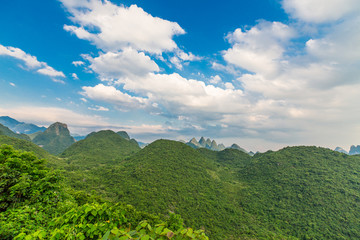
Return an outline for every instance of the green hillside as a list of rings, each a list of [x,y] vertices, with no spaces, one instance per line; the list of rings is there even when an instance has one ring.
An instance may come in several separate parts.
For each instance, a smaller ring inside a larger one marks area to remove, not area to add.
[[[276,152],[269,152],[262,154],[255,154],[248,167],[238,172],[239,179],[250,186],[243,191],[244,199],[241,206],[247,211],[257,216],[268,229],[274,229],[289,236],[294,236],[300,239],[360,239],[360,158],[348,156],[328,149],[313,147],[289,147]]]
[[[212,239],[236,239],[243,234],[254,235],[258,229],[259,223],[252,217],[242,211],[238,204],[240,195],[234,197],[234,193],[239,191],[244,186],[236,182],[228,182],[230,178],[222,179],[222,168],[217,167],[217,163],[207,158],[196,150],[180,142],[165,140],[157,140],[126,160],[116,166],[99,168],[90,171],[93,178],[98,179],[99,189],[103,194],[107,194],[116,201],[129,202],[139,209],[153,213],[158,212],[166,215],[172,212],[180,214],[184,219],[186,224],[199,228],[204,227]],[[259,236],[275,236],[276,234],[261,228]]]
[[[7,127],[3,126],[5,125],[0,124],[0,135],[2,135],[16,138],[25,140],[30,141],[31,141],[29,137],[25,134],[17,134],[12,131]]]
[[[62,177],[59,173],[47,168],[44,161],[37,158],[31,153],[15,151],[10,145],[0,145],[0,174],[1,178],[0,199],[0,239],[8,240],[15,239],[82,239],[96,240],[101,239],[172,239],[187,240],[191,239],[198,240],[209,240],[202,230],[194,230],[190,228],[185,228],[180,217],[173,214],[166,218],[138,211],[130,205],[106,202],[100,198],[92,196],[83,192],[76,192],[64,186],[61,181]]]
[[[32,141],[38,145],[41,146],[47,151],[52,154],[57,155],[61,153],[68,147],[75,142],[74,138],[72,137],[71,136],[66,124],[60,123],[58,122],[53,124],[47,129],[42,133],[36,135]]]
[[[118,134],[110,130],[101,130],[103,131],[96,132],[89,134],[86,138],[75,143],[65,150],[59,157],[67,158],[67,162],[72,166],[82,169],[91,169],[91,168],[106,164],[112,164],[117,163],[134,153],[140,150],[140,147],[135,143],[124,138]]]
[[[35,144],[31,142],[22,139],[12,138],[14,137],[2,136],[0,134],[0,145],[4,144],[11,145],[16,149],[19,150],[25,151],[32,152],[39,158],[47,158],[45,159],[53,158],[53,156],[43,149]]]

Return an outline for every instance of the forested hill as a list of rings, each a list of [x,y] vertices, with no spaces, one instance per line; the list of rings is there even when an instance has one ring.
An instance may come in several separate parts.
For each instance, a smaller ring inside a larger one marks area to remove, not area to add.
[[[83,192],[74,191],[63,185],[61,181],[62,177],[59,173],[47,168],[44,161],[37,158],[31,153],[26,153],[15,151],[9,146],[3,144],[0,148],[0,172],[1,176],[0,201],[0,239],[8,240],[13,239],[78,239],[82,240],[89,239],[172,239],[191,239],[204,240],[208,239],[203,230],[194,230],[190,228],[185,228],[180,217],[172,214],[167,218],[160,216],[138,211],[130,205],[108,202],[97,196],[93,196]]]
[[[75,143],[65,150],[60,156],[60,157],[68,159],[69,164],[81,168],[90,168],[95,166],[99,166],[99,164],[112,164],[120,161],[134,153],[139,151],[140,149],[137,143],[127,139],[116,133],[110,130],[103,130],[98,132],[94,132],[88,135],[86,138]]]
[[[16,138],[30,141],[29,135],[28,137],[26,134],[19,134],[15,133],[12,131],[7,127],[1,124],[0,125],[0,136],[7,136]]]
[[[276,152],[269,151],[263,154],[256,154],[248,166],[238,172],[239,180],[247,183],[249,187],[244,189],[242,193],[244,200],[242,204],[245,209],[259,218],[261,222],[272,228],[274,227],[285,234],[302,239],[360,239],[360,158],[318,147],[289,147]]]
[[[290,147],[274,152],[258,153],[253,156],[235,149],[227,149],[217,152],[202,148],[194,149],[181,142],[166,140],[157,140],[143,149],[131,141],[111,131],[101,131],[90,135],[85,139],[72,145],[58,158],[52,157],[51,163],[55,159],[54,167],[63,171],[67,188],[95,193],[113,203],[122,202],[133,204],[138,210],[160,215],[165,219],[171,211],[182,215],[186,225],[204,229],[211,239],[360,239],[360,156],[350,156],[327,149],[315,147]],[[19,148],[26,146],[18,143],[23,140],[15,139],[12,144]],[[3,136],[8,144],[12,138]],[[39,152],[35,146],[27,146],[35,150]]]

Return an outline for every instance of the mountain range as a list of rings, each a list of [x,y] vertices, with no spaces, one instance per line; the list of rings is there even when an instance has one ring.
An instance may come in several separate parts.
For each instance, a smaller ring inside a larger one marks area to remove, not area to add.
[[[157,140],[143,148],[125,132],[116,132],[105,130],[91,133],[82,140],[75,142],[65,124],[55,122],[45,131],[34,138],[41,142],[42,148],[29,140],[19,139],[19,134],[11,133],[10,129],[4,127],[5,131],[0,132],[0,145],[9,144],[20,150],[32,151],[36,156],[47,159],[48,166],[60,171],[64,180],[63,186],[76,193],[73,198],[80,202],[87,202],[84,192],[110,202],[130,204],[140,211],[155,214],[160,218],[171,222],[172,213],[181,214],[185,225],[205,230],[210,239],[220,240],[229,239],[360,239],[360,156],[356,155],[352,156],[328,149],[310,146],[292,147],[251,155],[236,145],[217,151],[211,150],[211,145],[216,147],[213,140],[204,138],[186,143],[168,140]],[[0,212],[0,224],[6,224],[6,229],[14,226],[14,222],[8,223],[13,214],[24,214],[15,218],[29,221],[26,211],[19,209],[4,214]],[[102,219],[93,217],[102,212],[101,208],[94,210],[88,206],[84,216],[99,220],[93,226],[104,226],[110,218]],[[56,149],[57,157],[46,152],[44,146],[56,146],[60,144],[64,150]],[[17,188],[28,188],[27,181],[35,178],[23,177]],[[59,220],[62,215],[57,214],[56,224],[67,224]],[[35,200],[40,196],[41,191],[34,191]],[[7,171],[10,165],[0,166]],[[73,218],[79,218],[79,214],[74,212]],[[51,202],[49,197],[45,195],[46,202]],[[30,154],[31,161],[38,163]],[[4,236],[0,228],[0,238]],[[14,221],[21,225],[23,221]],[[0,156],[1,161],[6,153]],[[69,205],[69,201],[61,207]],[[78,226],[76,220],[73,225]]]
[[[201,137],[198,142],[196,139],[197,138],[193,138],[188,142],[186,144],[191,147],[196,149],[200,148],[204,148],[215,151],[221,151],[227,148],[236,149],[243,152],[247,153],[251,155],[255,155],[254,154],[253,152],[248,152],[243,148],[242,148],[238,145],[234,143],[229,147],[225,147],[225,145],[221,143],[222,144],[217,144],[215,140],[211,140],[210,138],[205,139],[204,137]]]
[[[28,123],[20,122],[8,116],[1,116],[0,119],[0,124],[1,124],[7,127],[16,133],[30,134],[35,133],[40,131],[41,132],[45,131],[47,129],[44,127],[40,127],[34,124]]]
[[[335,150],[336,151],[350,155],[353,155],[360,154],[360,145],[354,146],[356,145],[353,145],[351,146],[349,151],[347,151],[340,147],[336,147]]]

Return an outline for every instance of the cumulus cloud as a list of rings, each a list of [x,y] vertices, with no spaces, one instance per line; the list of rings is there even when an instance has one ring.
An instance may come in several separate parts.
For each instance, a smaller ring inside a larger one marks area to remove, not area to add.
[[[193,61],[201,61],[201,57],[180,50],[173,40],[173,36],[186,33],[178,24],[154,17],[135,5],[128,7],[115,5],[109,1],[81,0],[61,0],[72,16],[73,25],[67,25],[63,28],[82,39],[90,41],[103,51],[97,57],[84,55],[90,64],[89,69],[98,74],[101,80],[107,80],[108,86],[101,84],[83,87],[81,94],[88,99],[110,104],[122,111],[134,109],[142,109],[151,113],[171,118],[179,128],[165,130],[183,134],[205,131],[224,137],[232,137],[241,136],[245,139],[262,138],[266,141],[290,142],[301,144],[316,144],[322,141],[330,143],[333,136],[343,136],[342,131],[356,128],[355,122],[360,118],[359,95],[356,91],[360,86],[360,51],[359,46],[360,36],[359,3],[354,0],[337,1],[282,0],[283,7],[293,20],[290,25],[278,22],[259,21],[255,26],[248,28],[239,28],[228,34],[226,39],[232,46],[222,52],[224,62],[211,61],[211,69],[232,74],[235,79],[223,79],[215,73],[206,83],[199,80],[186,78],[176,73],[163,73],[157,64],[148,56],[155,53],[158,60],[165,61],[161,54],[165,52],[170,52],[167,59],[178,69],[183,69],[183,64]],[[341,121],[348,124],[340,130],[335,125]],[[305,29],[309,25],[318,31],[310,32]],[[302,142],[305,138],[313,141]],[[74,66],[85,65],[81,62]]]
[[[283,57],[285,50],[286,43],[293,37],[295,36],[295,31],[285,24],[278,22],[271,22],[261,21],[258,25],[244,32],[241,28],[237,29],[232,33],[227,36],[228,41],[233,44],[232,48],[225,50],[223,54],[224,58],[227,62],[251,72],[266,74],[270,75],[278,72],[280,67],[279,65]]]
[[[74,78],[72,79],[78,80],[79,79],[76,73],[72,73],[71,76]]]
[[[75,25],[65,25],[64,29],[75,34],[78,38],[88,40],[104,51],[118,51],[127,47],[131,47],[137,50],[150,52],[151,53],[160,54],[165,51],[171,51],[177,48],[177,44],[172,40],[173,36],[186,33],[177,23],[168,21],[151,15],[147,13],[141,8],[135,5],[128,7],[114,4],[107,0],[102,1],[96,0],[60,0],[72,16],[71,18]]]
[[[55,69],[47,65],[42,68],[37,70],[38,73],[52,77],[65,77],[64,73],[56,70]]]
[[[83,61],[73,61],[72,64],[77,67],[77,66],[81,66],[85,64]]]
[[[46,75],[50,77],[65,77],[64,73],[56,70],[47,64],[48,63],[38,61],[36,57],[26,53],[22,50],[21,49],[9,46],[7,47],[0,44],[0,55],[3,55],[12,57],[21,60],[25,63],[26,67],[30,69],[37,69],[37,72],[41,74]],[[62,81],[63,83],[62,79],[57,81]]]
[[[307,22],[322,23],[331,21],[335,21],[348,16],[356,13],[360,8],[360,2],[357,0],[301,0],[283,0],[282,3],[285,10],[293,17]]]
[[[360,100],[356,91],[360,85],[360,49],[357,43],[360,39],[360,32],[358,27],[360,23],[358,3],[348,2],[352,7],[344,6],[334,7],[345,3],[341,1],[300,1],[284,0],[283,4],[286,9],[293,7],[297,9],[290,13],[301,21],[311,22],[318,32],[309,32],[303,29],[303,22],[288,26],[282,23],[261,22],[248,30],[237,29],[226,38],[233,45],[222,53],[228,65],[214,65],[219,69],[225,70],[231,66],[235,66],[248,71],[239,76],[238,80],[242,87],[251,107],[244,110],[246,114],[234,114],[224,115],[221,122],[234,131],[235,125],[243,126],[241,132],[248,136],[259,136],[272,141],[290,141],[299,144],[326,144],[330,147],[345,141],[349,144],[356,139],[352,136],[345,136],[344,131],[352,132],[352,128],[357,128],[355,123],[360,116],[359,107],[356,103]],[[322,25],[325,21],[329,25]]]
[[[139,52],[131,48],[127,48],[122,51],[118,52],[113,52],[101,53],[100,56],[94,58],[88,55],[84,57],[92,64],[88,67],[98,74],[103,78],[111,78],[109,79],[117,78],[138,76],[142,76],[150,72],[156,72],[160,70],[157,64],[142,52]]]
[[[109,103],[113,104],[121,110],[125,111],[130,109],[143,108],[147,105],[148,100],[146,98],[136,97],[130,96],[130,95],[119,90],[112,86],[106,86],[102,84],[99,84],[94,87],[90,87],[88,86],[82,87],[83,91],[81,94],[90,99]]]
[[[219,75],[214,75],[216,76],[211,76],[209,82],[212,84],[219,84],[217,83],[221,82],[222,79],[221,78]]]

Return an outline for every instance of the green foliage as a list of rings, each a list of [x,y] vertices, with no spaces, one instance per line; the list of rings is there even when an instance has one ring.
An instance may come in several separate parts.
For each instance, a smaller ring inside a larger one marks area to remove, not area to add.
[[[34,154],[25,152],[21,153],[17,151],[14,151],[12,147],[5,145],[1,148],[0,157],[0,162],[1,166],[0,171],[0,211],[6,211],[8,207],[15,206],[19,206],[26,202],[27,203],[38,202],[42,202],[50,204],[58,199],[58,193],[59,187],[55,184],[59,178],[56,173],[47,169],[44,164],[44,160],[39,160]]]
[[[0,239],[99,239],[195,239],[204,240],[208,239],[202,230],[193,230],[189,228],[184,228],[182,219],[172,213],[168,219],[162,219],[158,216],[138,211],[130,205],[109,203],[85,193],[65,188],[61,184],[59,174],[46,167],[44,160],[40,160],[31,153],[17,151],[7,145],[2,145],[0,151]]]
[[[128,158],[122,160],[112,161],[110,157],[115,155],[111,154],[116,149],[109,144],[101,144],[105,149],[98,148],[96,142],[104,143],[98,138],[92,142],[86,141],[87,146],[93,146],[99,153],[92,153],[96,158],[88,157],[86,162],[80,159],[81,154],[87,154],[88,150],[78,148],[79,152],[71,157],[72,153],[66,151],[69,160],[76,162],[78,168],[73,167],[67,173],[69,184],[78,189],[91,189],[113,201],[129,202],[134,205],[137,209],[153,213],[160,213],[167,217],[169,212],[176,212],[184,218],[186,224],[198,228],[205,228],[207,234],[216,239],[232,238],[230,236],[237,236],[242,232],[253,232],[258,231],[253,227],[248,228],[245,226],[252,225],[257,226],[256,220],[242,211],[238,206],[241,196],[237,194],[244,186],[233,179],[235,177],[229,177],[228,168],[222,163],[233,161],[237,166],[236,156],[244,157],[244,162],[249,161],[250,156],[237,150],[229,149],[219,154],[216,160],[210,159],[185,144],[176,141],[160,140],[153,143]],[[264,230],[264,235],[276,235]],[[64,169],[69,170],[71,163]],[[88,141],[95,135],[87,137]]]
[[[55,161],[56,157],[55,157],[47,152],[47,151],[35,144],[29,141],[24,140],[16,138],[5,136],[0,135],[0,145],[5,144],[13,146],[15,149],[24,151],[33,152],[36,157],[41,158],[51,159],[52,162]]]
[[[301,239],[360,239],[360,158],[348,156],[328,149],[312,147],[289,147],[276,152],[269,152],[262,154],[256,154],[249,165],[238,173],[239,180],[249,183],[249,187],[243,190],[244,201],[241,203],[244,209],[257,216],[268,229],[273,229],[278,232]]]

